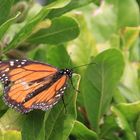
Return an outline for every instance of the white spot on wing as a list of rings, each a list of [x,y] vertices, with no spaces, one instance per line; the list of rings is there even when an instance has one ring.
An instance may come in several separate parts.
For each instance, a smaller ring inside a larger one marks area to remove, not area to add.
[[[54,97],[60,97],[61,95],[62,94],[58,94]]]
[[[21,60],[25,62],[28,60]]]
[[[24,63],[26,62],[21,62],[22,65],[26,64]]]
[[[29,89],[29,87],[28,83],[22,80],[20,80],[21,84],[25,90]]]
[[[14,66],[14,61],[10,61],[10,66]]]
[[[6,74],[2,74],[2,77],[6,76],[4,75]]]

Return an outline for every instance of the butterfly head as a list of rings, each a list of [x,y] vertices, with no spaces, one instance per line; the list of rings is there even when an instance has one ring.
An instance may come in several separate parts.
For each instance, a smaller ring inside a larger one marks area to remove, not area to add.
[[[60,69],[60,74],[64,75],[68,75],[70,79],[72,77],[73,71],[70,69],[62,69],[61,71]]]

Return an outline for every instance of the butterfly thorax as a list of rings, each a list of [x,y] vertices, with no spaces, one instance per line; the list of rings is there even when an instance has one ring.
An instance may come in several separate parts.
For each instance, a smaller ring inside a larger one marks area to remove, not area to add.
[[[60,75],[67,75],[70,79],[72,77],[72,73],[73,73],[71,69],[61,69],[59,72]]]

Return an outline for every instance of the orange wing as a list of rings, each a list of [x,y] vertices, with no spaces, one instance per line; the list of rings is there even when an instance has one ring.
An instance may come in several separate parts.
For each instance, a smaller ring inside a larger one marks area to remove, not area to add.
[[[24,108],[28,108],[31,106],[33,107],[31,108],[38,109],[46,110],[50,108],[58,102],[60,98],[63,94],[66,87],[66,85],[67,77],[64,75],[51,86],[48,89],[41,92],[36,96],[27,101],[23,104]]]
[[[33,109],[39,109],[46,110],[50,108],[55,104],[57,103],[60,98],[63,94],[66,87],[66,83],[68,79],[68,75],[64,74],[60,74],[58,69],[50,65],[37,62],[33,61],[23,60],[12,60],[10,61],[1,61],[0,64],[0,80],[4,85],[4,101],[11,107],[13,107],[20,111],[24,113],[26,113],[32,110]]]

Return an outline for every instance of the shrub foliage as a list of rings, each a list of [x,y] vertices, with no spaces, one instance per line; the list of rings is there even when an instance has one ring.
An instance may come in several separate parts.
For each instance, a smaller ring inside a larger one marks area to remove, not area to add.
[[[46,111],[37,110],[33,111],[26,115],[21,114],[12,109],[10,109],[3,103],[2,98],[3,93],[1,85],[0,112],[0,139],[3,140],[64,140],[140,140],[140,54],[140,41],[139,37],[140,25],[139,2],[135,0],[105,0],[101,1],[95,0],[47,0],[41,1],[23,0],[0,0],[0,56],[1,60],[10,59],[21,59],[23,58],[35,60],[51,64],[59,68],[70,68],[86,64],[90,64],[88,66],[75,68],[72,79],[74,86],[81,92],[77,93],[70,83],[64,96],[66,106],[65,110],[62,100],[50,110]]]

